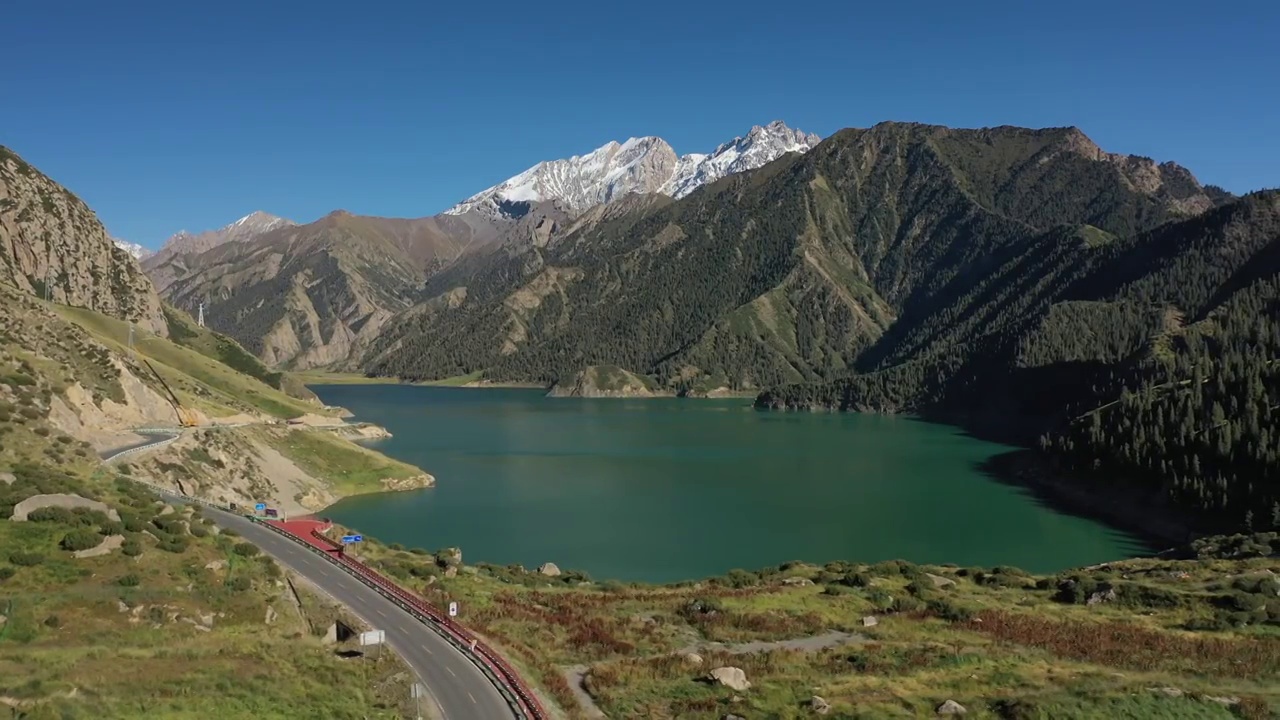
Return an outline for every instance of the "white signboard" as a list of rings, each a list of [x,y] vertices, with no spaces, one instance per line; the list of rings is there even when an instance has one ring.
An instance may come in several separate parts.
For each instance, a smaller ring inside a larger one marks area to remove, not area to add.
[[[381,630],[374,630],[360,633],[359,638],[359,644],[362,646],[382,644],[385,640],[385,631]]]
[[[450,602],[449,605],[448,612],[450,617],[456,617],[458,614],[458,606],[457,602]]]
[[[415,699],[427,697],[427,694],[425,686],[419,683],[414,683],[411,688],[411,697]]]

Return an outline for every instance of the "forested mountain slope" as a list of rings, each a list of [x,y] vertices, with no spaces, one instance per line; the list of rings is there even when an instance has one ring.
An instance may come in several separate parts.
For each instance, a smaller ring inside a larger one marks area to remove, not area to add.
[[[763,393],[757,402],[762,406],[913,410],[955,417],[1009,435],[1016,425],[1068,468],[1146,488],[1163,500],[1196,513],[1214,527],[1270,527],[1280,524],[1280,439],[1275,430],[1280,395],[1280,191],[1251,194],[1193,218],[1120,239],[1091,228],[1042,236],[1036,261],[1014,260],[957,299],[949,310],[921,320],[886,338],[870,355],[880,358],[877,370],[828,384],[795,385]]]
[[[917,124],[883,123],[868,130],[843,130],[802,156],[788,156],[756,171],[726,178],[676,202],[636,201],[632,207],[565,230],[543,245],[509,247],[469,274],[451,276],[456,285],[429,284],[430,300],[389,325],[364,362],[369,373],[434,379],[484,370],[489,379],[551,382],[590,365],[612,365],[653,376],[670,389],[685,390],[723,386],[737,389],[834,379],[886,357],[879,339],[892,328],[945,312],[971,288],[1009,264],[1035,263],[1049,233],[1087,225],[1104,234],[1122,235],[1208,209],[1228,195],[1199,185],[1186,169],[1150,160],[1104,153],[1075,128],[958,130]]]

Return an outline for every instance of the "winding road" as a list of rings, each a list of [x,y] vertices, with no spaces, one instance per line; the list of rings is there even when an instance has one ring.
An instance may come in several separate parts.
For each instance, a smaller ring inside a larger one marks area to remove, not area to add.
[[[504,698],[472,661],[431,628],[374,590],[306,547],[242,516],[205,506],[203,514],[222,528],[233,530],[290,570],[305,578],[375,628],[385,631],[387,645],[412,669],[427,688],[438,712],[428,714],[448,720],[511,720],[515,714]],[[143,442],[98,453],[105,463],[176,439],[177,434],[153,433]],[[189,498],[165,492],[157,492],[166,502],[185,503]]]
[[[373,627],[385,631],[388,645],[413,669],[435,700],[443,717],[450,720],[475,719],[481,720],[498,719],[509,720],[515,716],[506,701],[472,662],[432,629],[372,589],[311,550],[241,516],[206,507],[203,514],[222,528],[234,530],[292,571],[305,578],[360,616]],[[182,497],[172,496],[166,499],[181,501]]]

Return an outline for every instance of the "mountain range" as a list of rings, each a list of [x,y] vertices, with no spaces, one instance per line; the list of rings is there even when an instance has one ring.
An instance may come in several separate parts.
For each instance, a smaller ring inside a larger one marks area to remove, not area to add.
[[[1229,530],[1280,524],[1275,421],[1280,402],[1280,264],[1280,193],[1264,191],[1241,197],[1202,183],[1178,164],[1104,151],[1077,128],[954,128],[890,122],[843,130],[820,142],[774,122],[703,156],[678,156],[656,137],[609,144],[585,156],[543,163],[436,216],[416,219],[370,218],[339,211],[306,226],[265,218],[258,232],[224,229],[203,244],[157,254],[143,262],[167,299],[184,309],[205,302],[207,321],[278,369],[324,367],[406,379],[557,384],[556,394],[606,395],[758,393],[759,407],[908,412],[961,424],[972,432],[1034,448],[1095,502],[1122,488],[1152,513],[1190,513],[1177,524]]]
[[[554,200],[569,211],[577,212],[633,194],[659,193],[681,199],[698,188],[732,174],[758,168],[788,153],[803,153],[821,141],[818,136],[789,128],[779,120],[764,126],[754,126],[745,137],[736,138],[719,146],[711,153],[679,156],[667,142],[657,137],[631,138],[622,143],[611,142],[586,155],[540,163],[503,183],[489,188],[446,210],[444,214],[457,215],[474,212],[490,217],[518,211],[521,203]]]
[[[411,219],[365,217],[339,211],[304,226],[259,211],[219,230],[197,234],[179,233],[142,264],[166,299],[191,312],[204,302],[209,325],[235,337],[269,363],[293,368],[356,367],[365,349],[380,336],[385,324],[420,300],[423,283],[443,269],[465,267],[512,243],[518,246],[541,243],[573,221],[584,222],[596,206],[628,207],[648,193],[665,192],[684,195],[730,174],[752,169],[788,153],[804,152],[819,139],[775,121],[721,145],[712,154],[678,157],[663,139],[650,137],[610,143],[584,156],[542,163],[434,217]]]

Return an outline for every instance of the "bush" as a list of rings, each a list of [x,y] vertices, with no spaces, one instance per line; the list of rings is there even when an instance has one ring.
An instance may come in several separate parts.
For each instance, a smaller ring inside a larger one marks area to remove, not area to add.
[[[99,534],[87,529],[77,529],[66,534],[62,539],[59,546],[66,551],[77,551],[90,549],[96,547],[103,541]]]
[[[252,584],[250,578],[244,575],[238,575],[226,581],[225,585],[231,590],[237,592],[244,592],[250,589]]]
[[[65,524],[73,524],[76,519],[71,510],[61,507],[43,507],[32,510],[28,515],[28,520],[32,522],[45,522]]]
[[[842,596],[852,594],[857,592],[853,587],[842,584],[827,584],[824,588],[822,594],[830,596]]]
[[[43,562],[45,558],[43,554],[32,552],[25,552],[20,551],[9,554],[9,561],[14,565],[26,567],[31,567],[39,565]]]
[[[33,431],[37,436],[44,437],[48,437],[50,433],[49,429],[45,427],[36,427]]]
[[[146,529],[146,523],[139,515],[122,515],[122,523],[125,530],[131,532],[138,533]]]
[[[140,543],[135,540],[126,540],[122,545],[122,551],[124,555],[131,557],[136,557],[142,554],[143,549]]]
[[[233,548],[233,552],[237,555],[243,557],[253,557],[259,555],[260,551],[258,547],[248,542],[237,543]]]
[[[201,538],[208,536],[209,532],[204,526],[197,524],[196,525],[192,525],[188,528],[188,532],[194,537]]]
[[[840,580],[840,584],[851,587],[856,587],[861,588],[871,586],[871,578],[867,573],[861,572],[852,572],[844,575]]]
[[[62,625],[60,618],[56,615],[51,615],[46,617],[42,624],[50,628],[58,628]]]
[[[16,568],[9,566],[0,567],[0,581],[6,580],[13,577],[16,573]]]
[[[117,579],[117,584],[123,587],[137,587],[140,583],[140,579],[138,575],[132,573],[122,576]]]
[[[187,541],[182,538],[168,538],[159,542],[157,547],[162,550],[173,553],[178,554],[184,553],[188,546]]]
[[[894,599],[891,609],[892,612],[899,613],[908,613],[917,612],[925,608],[925,603],[919,599],[913,596],[907,595]]]
[[[124,523],[120,521],[111,521],[109,520],[101,525],[99,529],[99,533],[106,536],[115,535],[122,535],[126,530]]]

